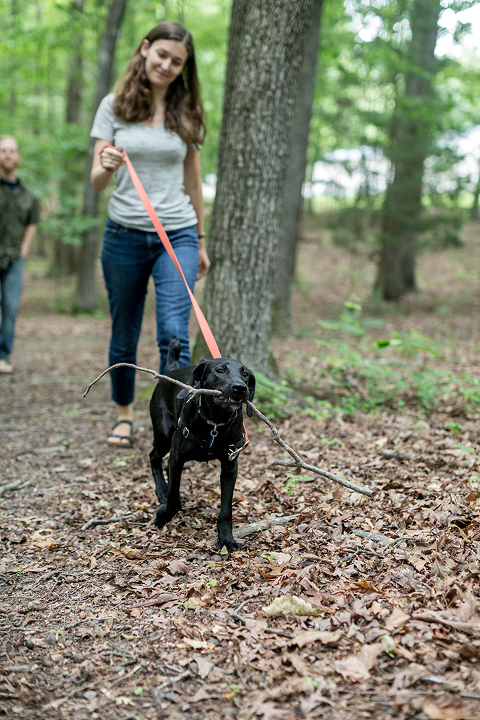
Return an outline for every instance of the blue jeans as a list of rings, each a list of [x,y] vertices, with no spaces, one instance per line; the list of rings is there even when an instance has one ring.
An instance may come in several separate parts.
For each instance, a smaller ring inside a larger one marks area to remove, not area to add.
[[[151,274],[155,285],[157,342],[161,356],[160,373],[165,365],[169,342],[175,335],[180,339],[181,347],[180,365],[190,365],[189,335],[188,331],[191,306],[191,301],[182,279],[163,246],[156,232],[148,232],[126,228],[108,219],[105,229],[101,257],[104,276],[107,289],[112,323],[109,356],[110,365],[122,362],[136,364],[137,346],[140,334],[148,282]],[[198,237],[196,227],[192,226],[167,232],[190,288],[193,292],[198,266]],[[112,399],[119,405],[129,405],[134,398],[135,371],[131,368],[118,368],[110,373],[112,385]]]
[[[15,323],[20,304],[21,295],[23,286],[23,278],[24,258],[20,258],[15,262],[6,270],[0,270],[1,306],[0,341],[0,359],[8,358],[11,353],[13,346]]]

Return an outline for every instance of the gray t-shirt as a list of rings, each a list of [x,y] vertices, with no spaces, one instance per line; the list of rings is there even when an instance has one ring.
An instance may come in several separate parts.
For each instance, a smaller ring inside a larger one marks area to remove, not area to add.
[[[93,138],[106,140],[117,147],[124,147],[165,229],[173,230],[198,224],[196,214],[184,187],[184,161],[187,151],[187,146],[176,133],[166,130],[163,124],[153,128],[148,127],[143,123],[129,123],[122,120],[114,114],[112,109],[114,97],[113,92],[103,99],[97,111],[90,136]],[[126,165],[122,165],[116,172],[116,187],[108,206],[108,214],[110,219],[126,227],[148,231],[155,231],[152,224],[132,182]]]

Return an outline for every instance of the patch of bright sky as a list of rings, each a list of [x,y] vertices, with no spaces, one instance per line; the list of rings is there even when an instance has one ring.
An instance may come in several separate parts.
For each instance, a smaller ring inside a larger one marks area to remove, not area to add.
[[[460,58],[463,54],[470,55],[474,54],[480,57],[480,2],[477,2],[467,9],[457,12],[447,7],[441,14],[439,20],[439,26],[446,31],[444,35],[438,39],[436,51],[437,56],[446,56]],[[356,3],[351,0],[345,0],[346,11],[351,15],[354,28],[360,40],[364,42],[369,42],[375,37],[384,35],[383,24],[381,18],[375,14],[375,9],[388,5],[389,0],[362,0],[362,4],[367,7],[371,7],[373,11],[363,18],[356,11]],[[471,31],[463,37],[460,44],[454,42],[454,34],[458,22],[471,24]],[[408,22],[398,23],[395,29],[400,38],[410,34]],[[441,4],[447,4],[448,0]]]
[[[446,55],[450,57],[460,58],[463,53],[480,55],[480,2],[474,4],[471,8],[456,13],[451,9],[447,8],[442,13],[439,20],[439,26],[447,30],[447,34],[439,39],[437,43],[436,54],[440,56]],[[457,22],[466,23],[471,23],[471,31],[462,39],[461,44],[454,43],[453,34],[456,28]]]

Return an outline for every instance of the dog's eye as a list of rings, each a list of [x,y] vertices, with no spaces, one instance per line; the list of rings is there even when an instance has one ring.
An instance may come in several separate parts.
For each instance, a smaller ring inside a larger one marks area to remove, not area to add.
[[[242,377],[247,378],[249,377],[249,373],[245,370],[243,370],[241,374],[242,374]]]
[[[222,374],[225,373],[225,368],[221,367],[217,368],[216,368],[215,372],[218,374]]]

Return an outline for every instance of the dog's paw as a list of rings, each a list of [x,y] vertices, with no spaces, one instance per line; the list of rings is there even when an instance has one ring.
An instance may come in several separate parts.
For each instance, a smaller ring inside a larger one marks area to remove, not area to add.
[[[158,509],[156,515],[154,523],[157,528],[163,528],[174,516],[180,509],[180,506],[176,509],[169,508],[166,504],[162,504]]]
[[[218,547],[221,551],[222,550],[224,546],[227,550],[229,554],[240,548],[239,544],[232,537],[229,539],[220,539],[219,537],[218,543]]]
[[[161,505],[157,511],[154,523],[157,528],[163,528],[170,520],[174,516],[169,512],[167,510],[167,505]]]

